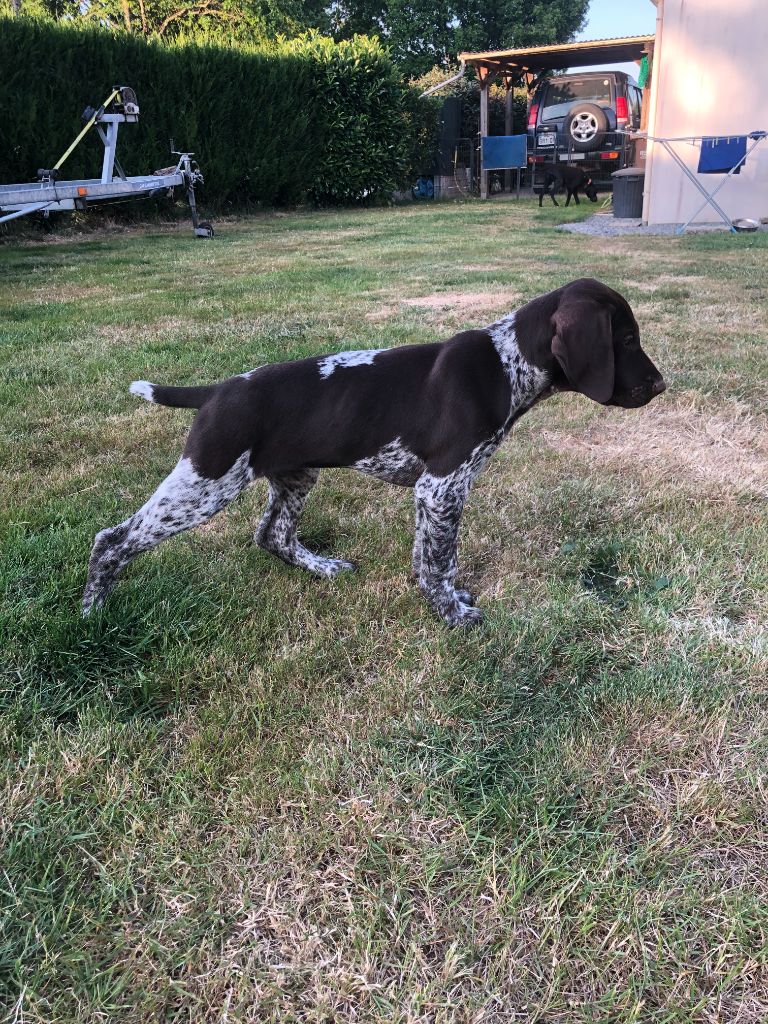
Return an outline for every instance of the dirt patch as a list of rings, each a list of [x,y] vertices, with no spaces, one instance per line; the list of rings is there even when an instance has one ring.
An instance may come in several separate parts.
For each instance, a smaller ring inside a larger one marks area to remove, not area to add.
[[[371,322],[379,322],[384,321],[397,314],[397,306],[384,306],[365,314],[365,319]]]
[[[110,290],[102,285],[90,284],[79,284],[69,283],[60,285],[48,283],[33,292],[36,305],[44,305],[50,303],[72,303],[91,298],[108,295]]]
[[[725,487],[736,492],[746,491],[768,494],[768,424],[765,417],[750,414],[744,405],[735,404],[717,414],[702,411],[693,407],[668,409],[661,403],[649,407],[636,416],[610,412],[577,435],[566,432],[542,431],[543,440],[556,450],[576,452],[613,468],[636,467],[639,462],[657,477]]]
[[[402,302],[407,305],[435,309],[444,309],[481,310],[487,308],[495,309],[501,307],[507,309],[512,307],[509,295],[492,292],[441,292],[415,298],[403,299]]]
[[[437,313],[470,313],[501,310],[506,312],[514,308],[514,301],[509,294],[487,291],[483,292],[440,292],[420,297],[401,299],[399,305],[389,304],[373,310],[365,315],[369,322],[381,322],[397,315],[403,306],[433,310]],[[473,269],[487,269],[478,267]]]

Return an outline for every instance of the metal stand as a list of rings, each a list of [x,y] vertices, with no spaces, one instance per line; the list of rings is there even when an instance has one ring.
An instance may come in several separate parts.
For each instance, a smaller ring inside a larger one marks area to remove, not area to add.
[[[768,135],[767,131],[753,131],[746,136],[752,143],[746,150],[744,156],[728,171],[723,173],[723,179],[711,193],[706,190],[692,170],[687,165],[672,144],[677,143],[686,143],[698,147],[704,139],[713,138],[709,136],[698,136],[663,138],[651,136],[644,132],[632,133],[631,139],[645,139],[661,145],[677,164],[689,180],[704,198],[704,201],[689,218],[686,222],[677,229],[677,234],[682,234],[697,216],[709,205],[715,210],[731,232],[736,233],[736,229],[727,213],[715,202],[714,197],[739,168],[745,164],[747,158],[753,151]]]
[[[185,188],[190,206],[195,237],[213,237],[214,232],[210,222],[198,222],[194,186],[203,183],[203,176],[191,152],[171,151],[180,158],[176,165],[150,175],[127,176],[116,156],[118,134],[120,123],[137,123],[140,112],[135,93],[129,86],[115,88],[103,105],[96,110],[88,106],[83,115],[85,126],[54,167],[38,169],[38,182],[0,185],[0,224],[39,211],[48,216],[51,211],[83,210],[98,203],[147,198],[169,192],[178,186]],[[60,167],[92,127],[96,130],[104,146],[101,175],[98,179],[60,180]]]

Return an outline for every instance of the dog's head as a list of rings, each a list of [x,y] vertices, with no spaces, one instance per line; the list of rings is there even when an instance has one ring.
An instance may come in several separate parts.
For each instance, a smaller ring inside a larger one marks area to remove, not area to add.
[[[587,178],[583,186],[585,194],[593,203],[597,202],[598,197],[596,188],[591,178]]]
[[[621,295],[600,282],[592,279],[580,279],[524,306],[516,316],[517,338],[524,355],[537,365],[551,372],[556,389],[577,391],[601,404],[632,408],[643,406],[665,390],[666,385],[661,374],[640,346],[638,325],[628,303]]]

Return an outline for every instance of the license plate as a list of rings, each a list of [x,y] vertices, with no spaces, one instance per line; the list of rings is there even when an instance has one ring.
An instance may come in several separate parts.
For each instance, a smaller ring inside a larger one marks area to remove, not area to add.
[[[553,133],[540,133],[537,138],[538,145],[546,147],[554,146],[556,141],[556,135]]]

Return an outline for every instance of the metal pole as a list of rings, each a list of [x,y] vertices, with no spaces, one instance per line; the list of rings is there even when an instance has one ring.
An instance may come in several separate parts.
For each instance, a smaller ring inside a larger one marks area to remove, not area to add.
[[[429,88],[420,94],[420,98],[424,98],[441,89],[453,83],[463,77],[465,70],[465,61],[461,58],[459,72],[448,79],[436,85]]]
[[[50,201],[37,204],[31,204],[21,209],[6,215],[0,217],[0,223],[5,223],[37,211],[42,210],[51,205]]]
[[[113,180],[116,149],[118,130],[119,124],[115,121],[108,121],[106,128],[106,141],[104,150],[101,179],[102,184],[108,184]]]

